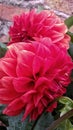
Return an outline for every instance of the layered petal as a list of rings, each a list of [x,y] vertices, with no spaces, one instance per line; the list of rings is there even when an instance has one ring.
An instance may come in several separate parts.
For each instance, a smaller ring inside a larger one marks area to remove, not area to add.
[[[60,46],[65,48],[68,49],[69,47],[69,45],[70,37],[66,34],[68,29],[67,28],[63,21],[53,12],[51,11],[45,11],[45,10],[38,13],[34,10],[32,10],[28,12],[25,12],[19,16],[16,16],[14,17],[13,26],[10,27],[9,34],[11,39],[12,40],[8,43],[11,44],[15,42],[21,42],[25,41],[29,42],[30,41],[34,41],[36,38],[38,41],[42,38],[46,38],[44,37],[50,38],[53,43],[53,44],[57,44],[60,48]]]
[[[0,103],[3,104],[7,104],[7,106],[3,112],[3,113],[8,115],[13,116],[20,114],[24,110],[23,121],[29,114],[31,119],[35,119],[42,113],[45,108],[48,108],[47,111],[51,111],[50,112],[57,107],[57,103],[55,100],[60,97],[64,94],[66,93],[66,89],[68,85],[70,82],[70,75],[73,68],[73,63],[71,58],[68,54],[66,49],[61,47],[59,47],[55,44],[53,44],[51,39],[47,38],[43,38],[39,40],[41,41],[33,41],[29,43],[24,42],[20,43],[15,43],[9,46],[8,45],[8,50],[6,54],[0,61]],[[46,16],[46,14],[42,20],[42,22],[45,22]],[[50,23],[51,28],[54,26],[51,21],[49,21]],[[33,17],[32,15],[32,19],[30,22],[34,21]],[[47,16],[49,17],[52,17],[53,13],[52,15]],[[27,18],[28,19],[30,18],[30,14]],[[33,10],[33,15],[35,15],[34,11]],[[61,33],[64,31],[62,28]],[[47,25],[48,20],[45,24]],[[43,17],[43,12],[42,15],[41,17]],[[50,103],[53,103],[51,106]],[[39,22],[39,17],[38,20]],[[58,22],[60,21],[55,21]]]

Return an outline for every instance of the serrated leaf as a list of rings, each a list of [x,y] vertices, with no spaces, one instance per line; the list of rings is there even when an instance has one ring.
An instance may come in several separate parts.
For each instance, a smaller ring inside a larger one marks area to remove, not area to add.
[[[73,128],[73,126],[69,120],[68,119],[66,120],[60,124],[56,130],[72,130]]]
[[[66,106],[64,108],[60,110],[61,114],[60,112],[60,116],[62,116],[73,108],[70,108],[72,107]]]
[[[59,101],[60,103],[64,104],[64,107],[59,111],[61,112],[60,116],[61,116],[63,115],[69,111],[73,108],[73,100],[68,97],[64,97],[64,96],[60,98]]]
[[[73,106],[73,100],[68,97],[62,96],[63,97],[59,98],[59,102],[66,105],[72,104]]]
[[[0,42],[0,58],[2,58],[5,54],[7,50],[7,46],[3,43]]]
[[[69,29],[73,24],[73,16],[70,17],[65,20],[65,23]]]

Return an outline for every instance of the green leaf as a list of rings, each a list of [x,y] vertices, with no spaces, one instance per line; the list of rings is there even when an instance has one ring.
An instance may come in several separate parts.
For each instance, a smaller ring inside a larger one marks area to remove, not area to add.
[[[73,24],[73,16],[70,17],[65,20],[65,23],[69,29]]]
[[[68,97],[62,96],[63,97],[59,98],[59,102],[63,104],[68,105],[72,104],[73,106],[73,100]]]
[[[66,113],[72,109],[73,109],[73,100],[67,97],[64,97],[64,96],[60,98],[59,101],[60,103],[64,104],[64,107],[59,111],[61,112],[60,116],[64,115]]]
[[[6,115],[2,114],[2,112],[5,107],[4,105],[0,104],[0,121],[2,121],[4,125],[5,124],[6,126],[10,125],[8,123],[8,117]]]
[[[3,109],[6,107],[4,105],[0,104],[0,114],[1,116]]]
[[[0,58],[2,58],[5,54],[7,50],[7,46],[3,43],[0,42]]]
[[[7,116],[2,114],[1,116],[0,114],[0,121],[2,121],[4,125],[9,126],[8,119],[8,117]]]
[[[66,120],[60,124],[58,128],[55,130],[73,130],[73,126],[69,120],[68,119]]]
[[[43,113],[37,124],[34,129],[35,130],[46,130],[46,129],[54,120],[54,119],[51,113],[45,113],[47,112]]]
[[[69,17],[69,18],[65,20],[65,23],[69,29],[73,26],[73,16]],[[71,42],[73,42],[73,33],[69,31],[67,33],[71,38]]]
[[[12,117],[8,117],[9,124],[9,128],[8,126],[7,130],[27,130],[26,127],[28,123],[29,125],[29,121],[28,118],[23,122],[21,121],[22,117],[22,113],[21,115]]]
[[[9,128],[8,126],[7,130],[32,130],[32,129],[34,122],[35,121],[30,122],[28,117],[24,122],[21,121],[22,117],[22,113],[21,115],[14,117],[10,117],[8,118],[9,122]],[[36,125],[35,126],[34,130],[44,130],[51,124],[53,120],[53,115],[52,117],[51,113],[44,113],[38,121]]]
[[[73,45],[73,33],[69,31],[68,32],[67,34],[71,37],[71,41]]]
[[[72,58],[73,60],[73,43],[71,41],[70,46],[70,47],[68,51],[70,55]]]

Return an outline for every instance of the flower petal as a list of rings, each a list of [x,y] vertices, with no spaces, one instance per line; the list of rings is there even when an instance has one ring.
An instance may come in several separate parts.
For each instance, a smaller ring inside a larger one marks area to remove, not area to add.
[[[0,60],[0,66],[2,66],[1,69],[5,72],[3,73],[7,73],[5,74],[9,76],[14,76],[15,78],[16,74],[16,63],[17,63],[15,59],[9,58],[2,58],[4,59]]]
[[[24,104],[20,98],[18,98],[16,99],[10,103],[7,107],[7,108],[4,109],[3,114],[8,114],[6,115],[12,116],[20,114],[20,113],[24,107]]]
[[[16,91],[22,93],[32,90],[32,89],[34,82],[32,79],[26,77],[22,77],[20,78],[15,78],[13,81],[14,87]]]

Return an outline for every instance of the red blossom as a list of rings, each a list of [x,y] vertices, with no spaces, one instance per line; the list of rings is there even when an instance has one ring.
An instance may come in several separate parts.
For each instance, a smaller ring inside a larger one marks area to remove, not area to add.
[[[66,88],[70,82],[70,78],[71,70],[73,69],[73,65],[72,61],[65,48],[60,48],[54,44],[53,44],[48,40],[50,39],[42,39],[41,44],[39,42],[35,41],[31,43],[22,42],[16,43],[13,44],[8,47],[9,48],[5,56],[6,57],[1,58],[0,61],[0,103],[5,104],[7,104],[7,106],[4,110],[3,113],[8,115],[13,116],[17,115],[23,111],[24,111],[24,115],[23,118],[24,120],[29,114],[31,119],[36,119],[43,111],[45,107],[47,107],[48,104],[53,101],[57,98],[61,96],[66,92]],[[47,111],[52,111],[57,105],[57,103],[53,103],[50,107],[48,107]]]
[[[35,10],[31,10],[33,11],[26,12],[20,15],[21,16],[16,16],[14,17],[14,21],[13,26],[10,27],[9,36],[10,34],[10,40],[9,44],[11,44],[15,42],[23,42],[31,40],[32,41],[36,40],[40,40],[40,38],[47,37],[51,39],[53,41],[51,42],[60,46],[62,46],[68,49],[69,48],[69,44],[70,38],[66,33],[67,33],[67,28],[63,21],[51,11],[42,11],[39,13],[38,14]]]

